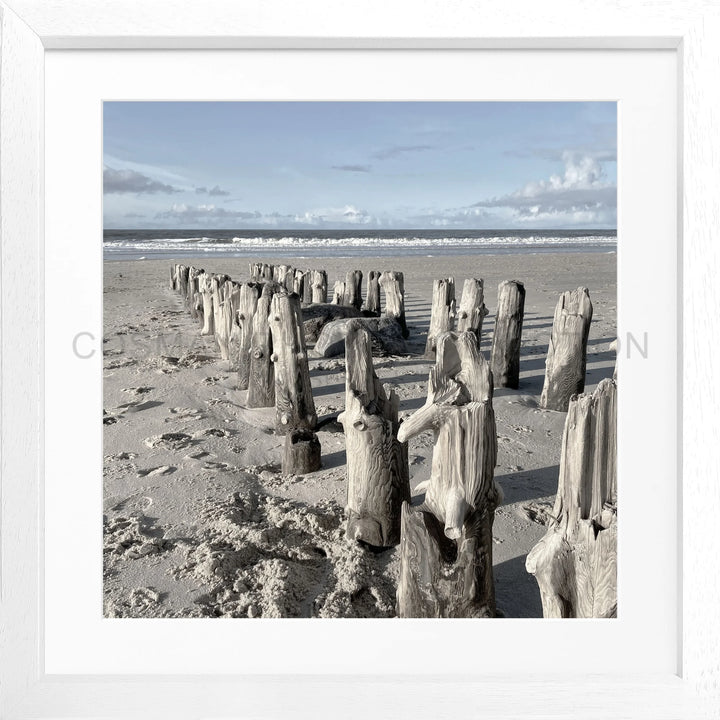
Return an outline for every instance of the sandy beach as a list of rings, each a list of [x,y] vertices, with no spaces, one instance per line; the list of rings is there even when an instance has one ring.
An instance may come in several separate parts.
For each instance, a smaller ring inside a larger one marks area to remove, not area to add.
[[[396,548],[377,554],[344,538],[346,488],[344,434],[336,416],[344,409],[345,365],[344,358],[310,358],[310,368],[322,453],[322,470],[303,477],[281,475],[280,464],[284,439],[273,432],[275,409],[250,410],[213,337],[202,336],[179,296],[169,288],[169,267],[176,259],[104,262],[104,612],[107,617],[394,617],[398,562]],[[204,257],[181,261],[247,282],[249,261],[283,262],[299,268],[325,268],[330,287],[349,270],[403,270],[410,337],[406,356],[374,356],[375,372],[400,395],[400,418],[409,416],[425,402],[429,365],[423,354],[429,321],[433,278],[455,277],[458,299],[464,278],[483,278],[488,315],[484,321],[481,348],[487,355],[491,342],[499,282],[510,279],[522,280],[526,289],[519,390],[496,389],[494,399],[499,451],[495,475],[504,492],[504,503],[496,510],[493,531],[493,561],[498,610],[504,617],[543,617],[537,581],[525,571],[525,555],[543,537],[556,490],[565,414],[538,408],[555,305],[560,292],[587,285],[594,308],[588,344],[586,391],[592,391],[603,378],[612,376],[616,353],[609,348],[616,335],[616,254],[612,252],[525,253],[505,254],[309,259],[289,257]],[[426,432],[409,443],[411,488],[429,477],[433,436]]]

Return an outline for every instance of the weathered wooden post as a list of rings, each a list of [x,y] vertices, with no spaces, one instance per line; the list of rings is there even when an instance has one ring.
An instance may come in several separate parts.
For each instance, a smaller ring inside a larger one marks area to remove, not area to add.
[[[196,278],[201,271],[191,265],[188,270],[188,277],[185,298],[185,304],[186,308],[190,313],[192,318],[196,318],[195,299],[195,294],[197,291],[197,282]]]
[[[205,270],[201,269],[196,271],[196,273],[192,280],[191,287],[189,287],[189,293],[191,296],[191,304],[190,309],[191,317],[195,318],[200,324],[201,326],[204,325],[204,314],[203,310],[204,306],[203,296],[200,290],[200,280],[205,274]]]
[[[350,321],[346,340],[346,408],[338,417],[344,428],[346,443],[348,488],[347,495],[347,508],[348,514],[347,537],[378,547],[389,547],[399,543],[402,502],[410,501],[407,443],[397,440],[399,399],[393,390],[387,396],[374,371],[372,359],[372,347],[370,334],[360,321]]]
[[[333,294],[331,304],[335,304],[342,305],[344,300],[346,283],[342,281],[337,281],[334,283]]]
[[[483,319],[489,313],[484,304],[484,284],[482,279],[465,279],[460,302],[457,312],[456,325],[456,329],[458,333],[468,331],[474,332],[480,341]]]
[[[302,305],[308,305],[312,303],[312,271],[308,270],[302,272]]]
[[[301,475],[317,471],[321,466],[321,446],[317,434],[309,430],[299,429],[293,429],[286,434],[282,464],[282,473],[286,475],[294,474]]]
[[[235,345],[236,357],[236,363],[238,374],[238,390],[244,390],[248,389],[250,373],[251,357],[251,346],[253,330],[253,321],[262,287],[256,283],[246,283],[241,286],[238,300],[236,306],[236,323],[238,331],[237,340]]]
[[[433,281],[433,293],[431,315],[426,344],[425,356],[430,359],[435,358],[437,338],[441,334],[451,330],[455,313],[455,287],[453,278],[444,278]]]
[[[299,296],[280,291],[273,296],[270,315],[270,324],[273,352],[272,358],[275,365],[275,385],[276,429],[278,433],[283,434],[294,429],[302,429],[313,430],[318,422],[313,398]]]
[[[199,289],[202,299],[203,326],[200,332],[201,335],[214,335],[215,330],[214,321],[212,295],[212,275],[204,271],[199,277]]]
[[[212,308],[216,342],[220,347],[220,342],[218,338],[218,330],[222,324],[222,316],[221,305],[223,298],[223,286],[230,281],[230,276],[223,274],[213,274],[211,278],[211,290]]]
[[[177,282],[176,278],[177,276],[177,265],[171,265],[170,270],[170,286],[169,286],[171,290],[176,291],[177,289]]]
[[[185,297],[187,295],[187,291],[189,271],[189,267],[185,265],[180,265],[178,268],[178,290],[181,296]]]
[[[311,303],[321,303],[323,304],[327,302],[327,274],[325,270],[313,270],[311,273],[311,279],[310,281],[312,290]]]
[[[365,310],[370,313],[377,316],[381,315],[380,285],[379,283],[380,273],[377,271],[370,271],[368,275],[367,295],[365,303]]]
[[[516,281],[502,281],[498,289],[498,300],[492,344],[491,355],[491,366],[495,387],[506,387],[517,389],[519,385],[520,354],[522,330],[524,315],[525,289],[523,283]]]
[[[239,300],[240,292],[240,285],[230,280],[226,280],[223,284],[218,293],[220,297],[219,314],[219,321],[216,325],[216,331],[215,336],[219,346],[222,360],[230,361],[230,369],[232,370],[233,360],[230,353],[230,344],[233,327],[235,323],[235,309]]]
[[[250,359],[250,369],[248,385],[247,406],[251,408],[270,407],[275,405],[275,386],[274,365],[271,358],[273,351],[272,338],[269,321],[272,299],[275,293],[279,291],[279,285],[269,282],[263,285],[253,318],[252,329]]]
[[[546,362],[546,373],[539,406],[544,408],[563,412],[567,410],[571,395],[581,393],[584,389],[586,366],[587,343],[593,310],[587,288],[580,287],[575,290],[562,293],[556,306],[552,331]]]
[[[617,616],[617,478],[616,473],[617,437],[616,382],[606,379],[600,382],[594,393],[575,396],[570,400],[563,438],[558,488],[550,526],[546,534],[527,556],[526,569],[536,577],[541,593],[544,618],[608,618]]]
[[[292,293],[294,289],[295,274],[295,270],[292,266],[286,265],[282,265],[273,267],[273,281],[285,288],[288,293]]]
[[[417,509],[405,503],[403,507],[400,552],[400,573],[397,595],[399,617],[493,617],[496,613],[492,561],[492,528],[495,508],[501,501],[502,493],[494,478],[497,449],[496,427],[492,403],[492,376],[488,364],[480,353],[477,336],[469,331],[459,335],[449,332],[438,335],[436,363],[430,373],[428,397],[425,405],[400,426],[398,439],[403,441],[431,428],[435,437],[431,475],[425,486],[425,501]]]
[[[362,284],[363,274],[361,270],[347,271],[342,304],[354,307],[360,311],[362,304]]]
[[[383,288],[385,296],[385,315],[397,319],[402,329],[403,337],[407,338],[409,334],[406,322],[404,300],[404,276],[402,272],[392,271],[385,271],[380,276],[379,281],[379,285]]]
[[[273,282],[274,266],[266,263],[259,262],[249,263],[250,273],[250,278],[252,282]]]

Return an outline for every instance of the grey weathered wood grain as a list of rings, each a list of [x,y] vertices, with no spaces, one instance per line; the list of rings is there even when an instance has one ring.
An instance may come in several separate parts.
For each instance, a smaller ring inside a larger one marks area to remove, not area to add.
[[[407,444],[398,440],[398,399],[393,390],[387,395],[374,371],[370,335],[360,321],[351,321],[346,338],[346,407],[338,418],[345,430],[348,486],[347,495],[347,537],[378,547],[396,546],[400,538],[401,503],[410,499]]]
[[[466,279],[464,282],[460,303],[457,309],[456,324],[456,328],[457,332],[473,331],[480,340],[481,335],[483,319],[489,313],[484,303],[484,284],[482,279]]]
[[[494,479],[497,450],[495,419],[492,405],[493,385],[489,366],[479,350],[478,338],[473,331],[458,334],[446,331],[437,337],[436,362],[430,373],[428,396],[425,405],[402,423],[398,437],[402,441],[430,429],[435,435],[430,479],[416,490],[425,489],[425,500],[417,511],[407,508],[403,516],[403,533],[400,550],[401,565],[398,592],[398,611],[401,617],[470,617],[495,615],[491,531],[495,508],[500,502],[501,492]],[[429,578],[435,578],[434,587],[427,589]]]
[[[404,276],[402,272],[396,271],[385,271],[380,275],[379,284],[384,291],[385,299],[385,314],[389,317],[397,319],[401,326],[403,332],[403,336],[407,338],[409,334],[406,321],[405,310]]]
[[[327,274],[325,270],[312,270],[311,275],[310,282],[312,290],[311,302],[314,304],[317,303],[327,303]]]
[[[502,281],[498,289],[498,302],[491,351],[491,367],[495,387],[506,387],[517,389],[519,385],[521,340],[524,315],[525,291],[523,283],[516,281]]]
[[[229,369],[234,370],[233,363],[230,352],[230,343],[234,325],[236,309],[240,295],[240,285],[228,279],[219,290],[220,303],[215,336],[219,346],[222,359],[230,362]]]
[[[360,310],[362,303],[362,287],[363,273],[359,270],[355,270],[346,272],[346,277],[343,295],[342,304],[346,306],[350,306]]]
[[[377,271],[371,271],[368,273],[367,294],[365,302],[364,310],[375,315],[381,315],[381,310],[380,287],[379,283],[380,273]]]
[[[275,387],[276,431],[283,434],[294,429],[314,429],[317,423],[317,417],[312,392],[299,296],[282,291],[273,295],[269,322],[272,335],[273,359],[275,367]]]
[[[238,330],[238,337],[236,347],[236,364],[238,375],[238,389],[243,390],[248,389],[250,375],[251,357],[251,349],[253,330],[253,321],[261,291],[261,286],[257,283],[246,283],[241,286],[237,304],[235,320]]]
[[[212,291],[211,281],[212,277],[210,273],[203,272],[199,277],[199,291],[202,301],[202,309],[203,323],[200,335],[213,335],[215,331],[213,310]]]
[[[263,285],[253,318],[250,358],[250,369],[248,385],[247,404],[249,408],[270,407],[275,405],[275,386],[274,365],[271,358],[273,350],[272,337],[269,323],[269,319],[273,295],[279,291],[279,285],[269,282]]]
[[[295,429],[286,433],[282,463],[282,473],[286,475],[302,475],[317,471],[321,466],[321,446],[317,434],[309,430]]]
[[[546,373],[539,406],[544,408],[563,412],[567,410],[571,396],[584,390],[586,366],[587,343],[593,311],[588,289],[581,286],[575,290],[562,293],[556,306],[551,337],[546,362]]]
[[[431,360],[435,357],[437,340],[438,336],[452,329],[455,312],[455,287],[453,278],[445,278],[433,281],[433,289],[431,315],[430,323],[426,343],[425,356]]]
[[[544,617],[559,618],[571,617],[592,618],[617,617],[617,429],[616,382],[605,378],[592,393],[571,398],[564,430],[559,479],[551,526],[545,536],[527,555],[526,569],[536,577],[541,593]]]
[[[337,280],[334,284],[332,297],[331,304],[343,305],[344,298],[346,285],[344,281]]]

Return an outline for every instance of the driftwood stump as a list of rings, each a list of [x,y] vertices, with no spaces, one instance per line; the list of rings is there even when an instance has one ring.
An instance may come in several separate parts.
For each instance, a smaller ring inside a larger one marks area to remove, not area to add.
[[[380,273],[377,271],[371,271],[368,273],[367,296],[365,302],[365,311],[374,315],[379,316],[381,313],[381,306],[380,287],[379,283]]]
[[[281,292],[274,295],[271,306],[270,319],[273,353],[272,358],[275,365],[275,385],[276,431],[282,434],[294,429],[302,429],[313,430],[318,422],[313,398],[300,304],[298,295]]]
[[[430,359],[435,359],[437,339],[440,335],[451,330],[455,313],[455,289],[453,277],[433,281],[433,291],[431,317],[426,343],[425,356]]]
[[[402,272],[390,271],[385,271],[380,275],[379,282],[384,291],[385,297],[385,314],[389,317],[397,319],[401,326],[404,338],[408,338],[409,334],[406,322],[404,300],[404,276]]]
[[[343,305],[346,284],[342,281],[336,281],[334,284],[332,297],[331,304]]]
[[[519,385],[520,352],[523,320],[524,316],[525,289],[523,283],[516,281],[502,281],[498,289],[498,303],[492,342],[491,359],[491,367],[493,374],[494,386],[517,389]]]
[[[593,312],[592,305],[587,288],[581,287],[576,290],[561,294],[555,310],[552,332],[546,362],[546,373],[540,403],[542,408],[565,412],[572,395],[580,393],[584,390],[586,367],[587,341]]]
[[[295,268],[292,281],[292,288],[288,291],[294,293],[298,295],[302,301],[304,294],[304,282],[305,272]]]
[[[362,305],[362,285],[363,273],[358,270],[353,271],[348,271],[346,275],[342,304],[346,306],[352,306],[359,310]]]
[[[303,305],[308,305],[312,303],[312,271],[309,270],[302,272],[302,291],[301,296]]]
[[[221,312],[221,305],[223,298],[223,294],[222,290],[225,283],[230,281],[230,276],[222,274],[213,274],[210,283],[213,319],[214,333],[219,347],[220,345],[218,338],[218,329],[221,325],[222,321]]]
[[[236,364],[238,375],[238,390],[248,390],[249,383],[251,359],[251,348],[253,329],[253,321],[262,287],[256,283],[246,283],[241,286],[236,308],[235,322],[238,329],[238,336],[236,346]]]
[[[216,329],[215,336],[219,346],[222,360],[230,361],[230,369],[233,369],[233,361],[230,354],[230,345],[235,319],[236,308],[239,300],[240,292],[240,286],[236,283],[232,281],[226,281],[219,290],[220,301],[219,310],[219,321],[216,325]]]
[[[378,547],[388,547],[400,542],[401,504],[410,498],[407,444],[398,440],[398,399],[393,390],[387,396],[374,371],[370,334],[359,321],[351,321],[346,338],[346,408],[338,417],[345,431],[348,476],[347,509],[348,514],[347,537]]]
[[[321,446],[317,434],[309,430],[295,430],[288,432],[285,438],[284,452],[282,462],[282,473],[287,475],[291,474],[302,475],[320,470],[321,464]]]
[[[250,357],[250,369],[248,385],[247,406],[251,408],[270,407],[275,405],[275,383],[274,366],[271,358],[273,351],[272,338],[269,321],[272,298],[280,287],[274,283],[264,283],[253,318]]]
[[[189,267],[181,264],[182,265],[177,266],[177,284],[176,288],[180,295],[184,297],[187,295],[187,289],[189,273]]]
[[[471,331],[458,334],[447,332],[438,336],[436,365],[430,371],[428,398],[425,405],[401,425],[398,437],[403,441],[426,430],[433,429],[435,440],[430,480],[415,489],[425,489],[425,500],[419,508],[404,507],[400,553],[400,577],[398,587],[398,613],[400,617],[492,617],[496,615],[492,560],[492,528],[495,509],[503,496],[494,478],[497,449],[496,427],[492,403],[493,388],[491,372],[479,349],[477,336]]]
[[[185,300],[186,309],[190,312],[192,318],[197,320],[198,316],[196,297],[198,290],[198,276],[202,271],[190,265],[188,273],[188,279]]]
[[[564,430],[558,488],[551,525],[546,535],[529,553],[526,560],[526,569],[536,577],[541,593],[544,618],[608,618],[617,616],[617,487],[616,474],[617,436],[616,385],[613,380],[604,379],[592,395],[586,394],[571,398]]]
[[[319,303],[323,304],[327,302],[327,273],[323,270],[314,270],[310,272],[310,283],[312,292],[311,301],[314,304]]]
[[[214,335],[215,330],[214,321],[212,293],[212,288],[211,284],[212,274],[204,272],[199,277],[199,290],[202,300],[202,308],[203,324],[200,335]]]
[[[489,313],[484,304],[484,284],[482,279],[465,279],[460,302],[457,312],[456,325],[456,329],[458,333],[467,331],[471,331],[475,333],[480,340],[481,334],[483,319]]]
[[[250,278],[252,282],[273,282],[274,268],[272,265],[265,263],[250,263]]]

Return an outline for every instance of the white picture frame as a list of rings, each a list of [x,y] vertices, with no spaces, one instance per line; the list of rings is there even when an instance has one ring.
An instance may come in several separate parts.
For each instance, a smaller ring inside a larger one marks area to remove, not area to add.
[[[720,92],[720,15],[698,0],[682,3],[624,5],[604,0],[591,9],[555,0],[541,5],[517,0],[492,8],[461,1],[444,8],[442,17],[407,1],[390,8],[354,3],[308,9],[281,2],[249,2],[240,7],[219,0],[194,8],[160,1],[149,7],[127,0],[104,3],[68,0],[54,3],[3,2],[0,74],[0,232],[2,236],[1,331],[2,371],[2,717],[158,717],[258,717],[338,715],[353,717],[431,717],[482,713],[489,717],[702,717],[711,714],[720,693],[720,587],[712,566],[720,549],[713,517],[720,502],[717,469],[720,452],[712,432],[718,421],[718,396],[712,384],[712,337],[720,328],[720,301],[713,292],[712,269],[718,266],[720,142],[711,123]],[[391,677],[170,676],[134,677],[47,676],[43,669],[41,623],[43,593],[40,554],[42,540],[43,320],[43,192],[44,52],[49,49],[115,48],[122,49],[252,48],[436,48],[662,49],[677,51],[681,69],[681,138],[678,171],[682,189],[678,260],[684,307],[679,308],[683,414],[680,426],[683,536],[682,643],[681,675],[608,674],[560,679],[547,668],[534,675],[479,677],[475,675],[414,678],[398,674]]]

